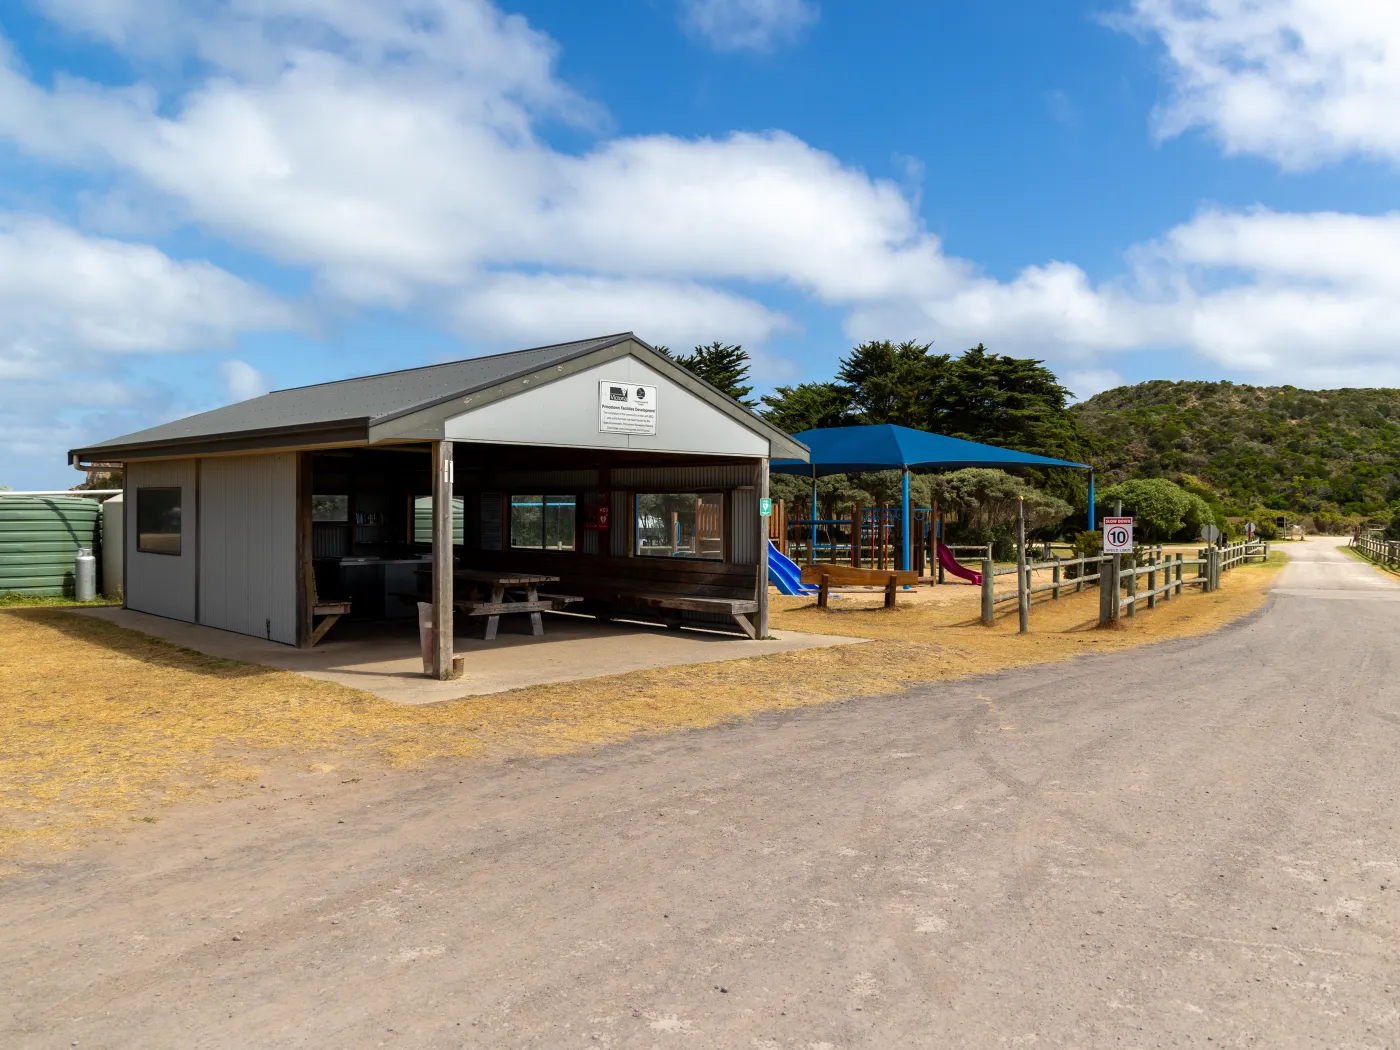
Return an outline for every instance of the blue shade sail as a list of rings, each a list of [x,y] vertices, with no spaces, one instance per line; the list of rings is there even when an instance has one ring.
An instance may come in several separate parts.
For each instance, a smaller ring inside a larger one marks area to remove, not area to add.
[[[1027,466],[1090,469],[1087,465],[939,435],[895,425],[874,425],[814,429],[791,435],[810,449],[810,462],[795,460],[775,460],[770,463],[770,472],[815,476],[893,469]]]

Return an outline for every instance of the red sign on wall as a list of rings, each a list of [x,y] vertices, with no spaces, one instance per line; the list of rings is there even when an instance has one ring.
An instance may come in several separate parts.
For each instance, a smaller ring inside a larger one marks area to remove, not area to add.
[[[610,508],[605,505],[600,506],[588,506],[584,508],[584,528],[595,530],[608,530],[610,526]]]

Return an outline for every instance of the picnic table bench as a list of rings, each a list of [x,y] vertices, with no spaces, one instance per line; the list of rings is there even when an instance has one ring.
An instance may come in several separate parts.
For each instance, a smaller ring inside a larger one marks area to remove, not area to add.
[[[559,582],[559,576],[528,573],[462,568],[453,571],[454,583],[465,584],[470,596],[465,598],[454,597],[453,606],[469,617],[486,617],[484,639],[490,641],[496,638],[501,615],[528,613],[531,620],[531,633],[535,636],[543,635],[542,611],[559,611],[572,602],[581,601],[582,597],[554,594],[539,595],[538,585]],[[418,576],[430,576],[431,568],[415,570]],[[507,592],[517,593],[523,591],[523,599],[514,597]],[[489,597],[484,597],[479,593],[489,589]]]

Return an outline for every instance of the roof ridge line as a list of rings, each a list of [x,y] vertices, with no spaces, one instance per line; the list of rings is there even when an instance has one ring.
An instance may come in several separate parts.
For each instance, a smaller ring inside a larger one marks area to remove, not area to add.
[[[268,392],[273,393],[291,392],[370,379],[376,379],[418,371],[444,367],[489,358],[501,358],[581,343],[593,342],[630,337],[637,338],[633,332],[628,331],[619,333],[549,344],[492,354],[484,354],[473,357],[463,358],[377,373],[348,377],[338,380],[331,380],[278,389]]]

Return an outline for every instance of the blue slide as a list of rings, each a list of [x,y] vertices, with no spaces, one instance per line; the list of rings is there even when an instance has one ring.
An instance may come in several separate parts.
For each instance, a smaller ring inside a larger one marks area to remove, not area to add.
[[[781,553],[770,539],[768,554],[768,573],[769,581],[776,586],[782,595],[799,596],[815,594],[819,590],[815,585],[803,584],[800,579],[801,571],[798,565]]]

